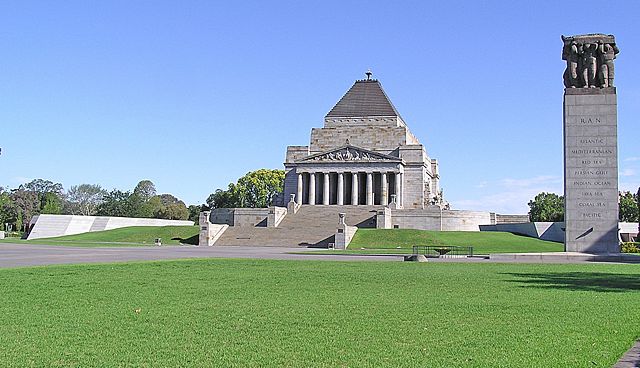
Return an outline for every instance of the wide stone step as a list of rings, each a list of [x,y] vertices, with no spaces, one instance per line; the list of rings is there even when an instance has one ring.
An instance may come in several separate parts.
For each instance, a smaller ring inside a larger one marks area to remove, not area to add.
[[[346,213],[346,223],[351,226],[366,227],[375,227],[375,212],[383,207],[380,206],[318,206],[302,206],[296,214],[289,214],[285,217],[277,228],[255,227],[229,227],[216,243],[216,245],[274,246],[305,247],[326,247],[335,241],[335,233],[339,222],[338,213]]]

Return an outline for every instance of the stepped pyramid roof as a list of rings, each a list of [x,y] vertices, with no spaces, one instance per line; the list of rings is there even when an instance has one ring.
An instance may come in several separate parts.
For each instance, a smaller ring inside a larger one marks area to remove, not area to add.
[[[387,96],[378,80],[369,78],[364,80],[357,80],[354,84],[325,117],[343,117],[347,118],[356,117],[387,116],[392,116],[399,117],[399,114]]]

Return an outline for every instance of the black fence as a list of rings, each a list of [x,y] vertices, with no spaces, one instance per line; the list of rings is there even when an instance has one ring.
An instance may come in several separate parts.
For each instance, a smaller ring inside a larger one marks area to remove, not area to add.
[[[473,256],[473,246],[413,246],[413,255],[423,255],[427,257],[437,258],[442,257],[456,257]]]

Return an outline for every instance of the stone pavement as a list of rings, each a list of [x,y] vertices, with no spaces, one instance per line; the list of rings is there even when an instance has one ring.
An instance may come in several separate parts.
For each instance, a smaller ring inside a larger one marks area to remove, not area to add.
[[[632,348],[629,349],[620,359],[612,368],[633,368],[640,367],[640,341],[637,341]]]
[[[350,255],[312,255],[313,249],[284,247],[261,247],[223,246],[205,247],[185,246],[111,247],[90,248],[44,245],[1,243],[0,248],[0,268],[61,264],[100,263],[191,258],[245,258],[268,259],[299,260],[363,261],[402,261],[402,256]],[[291,254],[291,252],[308,252],[311,254]]]
[[[154,260],[187,259],[192,258],[240,258],[263,259],[296,260],[353,261],[403,261],[403,255],[384,254],[348,254],[338,251],[334,254],[314,254],[314,251],[323,250],[303,247],[245,246],[214,246],[210,247],[182,246],[108,247],[91,248],[28,244],[0,243],[0,268],[63,264],[103,263]],[[429,258],[427,262],[502,263],[595,263],[603,262],[612,263],[640,263],[640,256],[635,256],[631,259],[595,259],[581,256],[567,257],[567,253],[561,253],[553,254],[545,253],[546,257],[540,257],[540,254],[519,254],[515,256],[511,254],[491,255],[490,259],[482,256],[459,258],[455,257]]]

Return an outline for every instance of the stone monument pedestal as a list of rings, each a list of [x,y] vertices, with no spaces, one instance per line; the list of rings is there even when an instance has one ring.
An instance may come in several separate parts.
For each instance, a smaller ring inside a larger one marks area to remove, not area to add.
[[[611,254],[620,252],[618,233],[618,171],[617,148],[617,98],[615,86],[605,88],[566,88],[564,96],[564,159],[565,227],[565,251],[595,254]]]

